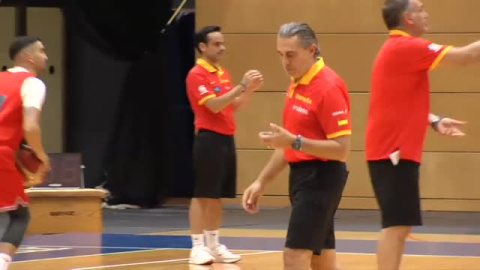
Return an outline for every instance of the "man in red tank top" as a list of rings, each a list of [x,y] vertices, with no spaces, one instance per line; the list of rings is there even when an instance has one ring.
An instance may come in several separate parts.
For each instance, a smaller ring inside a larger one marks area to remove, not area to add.
[[[17,169],[15,157],[22,139],[25,139],[36,155],[43,163],[38,173],[47,173],[50,169],[49,159],[42,145],[40,122],[41,112],[46,93],[46,88],[44,83],[35,76],[46,70],[48,60],[44,46],[39,38],[28,36],[16,37],[10,47],[9,54],[14,63],[14,67],[4,72],[0,72],[0,213],[8,213],[10,220],[0,241],[0,270],[6,270],[23,238],[29,223],[30,215],[27,207],[29,200],[24,191],[24,175]]]

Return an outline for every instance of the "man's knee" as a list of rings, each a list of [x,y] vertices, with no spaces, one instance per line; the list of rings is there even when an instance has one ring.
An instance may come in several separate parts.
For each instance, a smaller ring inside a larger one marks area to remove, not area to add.
[[[314,254],[311,259],[311,269],[314,270],[340,270],[340,268],[337,263],[336,256],[336,250],[334,249],[323,249],[321,253],[321,255],[316,255]]]
[[[399,240],[405,240],[408,236],[410,233],[412,229],[412,226],[394,226],[390,227],[383,229],[383,232],[387,237],[392,238]]]
[[[20,207],[16,210],[9,212],[10,222],[1,241],[7,243],[11,244],[16,247],[20,245],[28,228],[30,220],[30,212],[28,208],[19,206]]]
[[[301,249],[295,249],[285,248],[284,253],[284,269],[287,270],[308,270],[310,267],[311,260],[312,256],[312,252],[311,250]]]

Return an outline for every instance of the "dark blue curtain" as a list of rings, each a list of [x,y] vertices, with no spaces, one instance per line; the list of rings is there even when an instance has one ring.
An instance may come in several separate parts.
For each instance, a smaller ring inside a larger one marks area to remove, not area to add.
[[[183,85],[180,81],[183,65],[179,63],[185,55],[179,47],[172,51],[171,40],[177,35],[173,29],[179,25],[178,20],[165,33],[161,32],[171,14],[171,1],[140,1],[128,2],[111,0],[95,1],[72,0],[65,2],[66,40],[66,90],[66,144],[68,152],[82,152],[85,166],[86,187],[92,187],[106,182],[105,187],[113,193],[109,203],[128,203],[148,207],[158,206],[171,192],[171,187],[176,191],[176,185],[171,185],[176,161],[182,159],[170,151],[187,152],[188,149],[171,148],[172,131],[185,132],[191,121],[188,116],[174,113],[176,106],[170,103],[179,99],[175,95],[184,91]],[[184,125],[176,121],[190,121]]]

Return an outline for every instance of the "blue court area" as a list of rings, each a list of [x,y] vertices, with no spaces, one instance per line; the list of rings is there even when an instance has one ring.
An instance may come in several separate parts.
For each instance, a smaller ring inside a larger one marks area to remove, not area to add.
[[[139,235],[117,234],[56,234],[54,235],[39,235],[27,237],[19,252],[13,260],[17,261],[36,260],[40,259],[101,254],[105,254],[146,250],[161,249],[183,249],[192,247],[190,237],[184,236],[153,236]]]

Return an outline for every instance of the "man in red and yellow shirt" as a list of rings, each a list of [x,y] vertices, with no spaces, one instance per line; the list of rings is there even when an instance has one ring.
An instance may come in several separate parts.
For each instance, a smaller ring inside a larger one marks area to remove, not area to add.
[[[290,166],[289,191],[292,207],[284,253],[284,270],[299,269],[336,269],[335,241],[333,219],[344,189],[348,174],[345,162],[350,150],[351,123],[350,118],[350,100],[347,87],[341,77],[325,64],[321,57],[314,31],[307,24],[297,23],[289,23],[281,26],[277,40],[277,49],[285,69],[293,81],[287,92],[283,116],[283,127],[271,124],[272,131],[260,133],[260,138],[270,147],[276,148],[273,155],[254,183],[244,191],[243,206],[248,213],[258,213],[258,200],[268,184],[288,165]]]
[[[386,269],[391,270],[399,269],[405,242],[412,226],[422,225],[420,209],[419,186],[419,169],[427,128],[429,124],[440,134],[454,136],[465,135],[459,128],[464,122],[448,118],[442,118],[430,113],[430,94],[429,71],[441,65],[464,65],[480,62],[480,42],[476,42],[464,47],[454,47],[435,44],[420,37],[428,31],[427,20],[428,16],[420,0],[387,0],[383,8],[383,17],[390,34],[377,56],[372,73],[371,93],[366,136],[366,156],[372,183],[382,214],[382,229],[378,251],[378,266],[380,270]]]
[[[42,141],[40,124],[41,112],[46,93],[46,88],[43,82],[35,77],[40,73],[45,71],[47,67],[47,57],[44,46],[38,38],[29,36],[22,36],[16,38],[10,47],[9,54],[15,66],[4,72],[0,72],[0,213],[8,213],[10,220],[0,241],[0,270],[7,270],[12,258],[22,241],[29,224],[30,216],[28,208],[29,199],[24,192],[25,177],[16,166],[15,154],[18,150],[22,139],[26,141],[38,158],[42,161],[42,165],[38,173],[47,173],[50,169],[49,159],[42,145]]]
[[[234,138],[236,127],[233,112],[246,104],[254,92],[263,85],[263,75],[254,69],[246,72],[242,80],[238,85],[234,86],[227,70],[217,64],[225,51],[224,39],[219,26],[206,26],[196,33],[196,46],[201,55],[196,64],[190,71],[186,80],[188,97],[194,113],[194,123],[196,131],[193,153],[193,163],[195,187],[190,209],[190,218],[193,247],[190,256],[190,264],[210,264],[214,262],[233,263],[240,260],[240,256],[232,253],[225,246],[220,244],[218,240],[222,214],[222,205],[221,198],[234,198],[236,194],[236,158]],[[207,243],[206,247],[204,243],[204,230]]]

